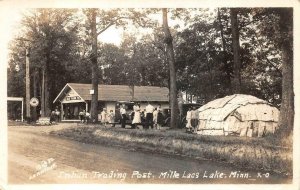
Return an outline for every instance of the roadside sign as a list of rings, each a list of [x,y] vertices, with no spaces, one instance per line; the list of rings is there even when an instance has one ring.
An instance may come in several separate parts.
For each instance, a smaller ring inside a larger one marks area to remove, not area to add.
[[[40,101],[36,98],[34,96],[32,99],[31,97],[30,104],[33,108],[34,107],[38,106],[39,102]]]

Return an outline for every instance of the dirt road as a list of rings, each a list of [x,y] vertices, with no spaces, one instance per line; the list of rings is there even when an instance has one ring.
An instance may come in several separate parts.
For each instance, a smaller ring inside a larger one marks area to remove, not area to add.
[[[169,183],[254,183],[288,183],[292,180],[279,175],[256,171],[244,171],[218,162],[208,161],[202,161],[182,158],[150,153],[138,152],[115,147],[106,147],[102,145],[98,145],[86,144],[70,140],[63,139],[49,135],[49,131],[73,126],[69,124],[61,124],[56,126],[44,127],[22,126],[12,126],[8,127],[8,173],[10,184],[53,183],[58,183],[62,184],[69,183]]]

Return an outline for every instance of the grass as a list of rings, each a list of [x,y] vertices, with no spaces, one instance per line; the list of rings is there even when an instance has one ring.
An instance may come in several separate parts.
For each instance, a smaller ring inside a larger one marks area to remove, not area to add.
[[[280,173],[291,174],[292,172],[292,147],[282,147],[278,141],[272,137],[262,138],[253,138],[230,136],[203,136],[192,134],[188,134],[181,130],[163,130],[159,131],[153,130],[134,130],[118,128],[104,128],[90,125],[92,126],[80,126],[51,132],[51,134],[61,136],[88,143],[125,147],[167,154],[172,154],[191,157],[194,158],[202,158],[230,163],[243,168],[248,168],[260,170],[273,171]]]

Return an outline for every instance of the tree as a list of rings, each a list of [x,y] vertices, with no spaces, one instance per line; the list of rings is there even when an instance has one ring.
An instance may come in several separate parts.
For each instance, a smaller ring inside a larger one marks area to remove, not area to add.
[[[140,37],[140,39],[137,39],[135,34],[123,34],[123,40],[120,47],[110,44],[106,44],[98,43],[99,54],[98,59],[98,68],[101,68],[102,73],[103,83],[107,84],[130,85],[140,86],[138,85],[147,86],[159,86],[168,87],[169,71],[165,56],[165,49],[161,35],[162,31],[158,29],[153,36],[148,34]]]
[[[226,75],[224,78],[225,80],[226,86],[228,89],[228,91],[231,95],[232,93],[231,79],[232,71],[232,67],[229,60],[230,59],[230,55],[228,52],[227,47],[227,43],[225,38],[225,34],[224,27],[222,23],[222,20],[221,11],[218,7],[217,12],[217,16],[218,22],[217,22],[219,27],[221,40],[222,42],[222,43],[221,62],[223,63],[223,67],[225,71]]]
[[[217,20],[215,16],[211,15],[211,11],[200,9],[196,11],[199,13],[196,17],[188,21],[190,26],[177,34],[178,44],[176,48],[177,79],[179,89],[187,93],[198,97],[202,100],[209,101],[218,97],[222,97],[230,93],[230,88],[231,68],[226,66],[231,64],[230,47],[227,42],[223,44],[222,43],[220,32],[220,23],[219,19]],[[222,39],[229,41],[228,37],[224,35]]]
[[[90,30],[91,30],[91,47],[92,51],[90,55],[91,64],[92,70],[92,90],[93,90],[91,102],[91,118],[93,122],[97,122],[98,114],[98,109],[97,111],[98,103],[98,70],[97,59],[98,55],[97,44],[97,39],[98,35],[102,32],[97,33],[97,24],[96,19],[97,13],[97,9],[94,8],[87,11],[86,10],[86,14],[88,18]],[[101,29],[104,31],[110,26],[108,25]]]
[[[178,109],[177,97],[176,78],[175,63],[175,59],[173,45],[172,40],[173,42],[173,38],[171,34],[169,29],[168,22],[167,9],[165,8],[162,9],[163,21],[163,28],[165,36],[165,37],[164,41],[166,45],[167,57],[169,65],[170,79],[170,101],[171,117],[171,121],[170,123],[172,128],[177,128]]]
[[[238,19],[237,17],[238,9],[234,8],[231,8],[230,11],[231,24],[232,36],[232,45],[234,60],[234,64],[233,68],[234,72],[233,71],[234,75],[232,82],[233,82],[233,92],[236,93],[240,93],[241,89],[241,77],[240,73],[241,65],[240,53],[239,34]]]
[[[84,9],[83,11],[87,18],[87,22],[85,28],[87,34],[88,34],[89,38],[87,39],[87,43],[91,45],[91,49],[90,60],[92,67],[92,87],[94,91],[92,95],[91,106],[91,118],[93,122],[97,122],[98,118],[98,82],[99,78],[98,73],[99,72],[97,64],[98,52],[97,41],[97,37],[113,25],[118,26],[124,26],[130,21],[136,24],[143,26],[147,26],[149,23],[149,19],[146,18],[146,13],[134,10],[135,9],[112,9],[106,10],[102,9],[98,9],[92,8],[94,9]],[[102,82],[102,78],[101,79]]]
[[[282,101],[280,110],[279,123],[279,127],[284,135],[289,135],[293,131],[294,119],[294,102],[293,79],[293,10],[288,8],[278,9],[277,11],[280,17],[279,23],[281,38],[280,42],[280,46],[282,50],[282,77],[283,75],[282,82]]]
[[[25,49],[24,42],[16,40],[13,40],[9,45],[9,50],[13,50],[9,55],[9,61],[7,71],[7,96],[14,97],[24,97],[25,93],[25,85],[24,81],[25,75]]]
[[[231,81],[234,76],[233,68],[234,62],[232,46],[232,34],[230,18],[230,9],[226,8],[222,8],[213,10],[197,9],[195,16],[188,19],[185,19],[189,26],[177,33],[178,45],[175,49],[177,72],[178,88],[189,93],[202,98],[207,102],[218,97],[222,97],[232,93],[231,86]],[[240,59],[241,63],[240,72],[240,77],[243,84],[241,87],[241,93],[250,94],[266,100],[280,108],[281,96],[281,57],[279,56],[281,51],[277,44],[276,39],[274,42],[274,34],[280,29],[277,26],[277,16],[268,9],[249,8],[239,9],[239,20],[238,24],[239,28],[240,48]]]
[[[161,29],[155,29],[155,35],[146,35],[141,37],[140,40],[130,37],[126,37],[123,42],[121,46],[123,49],[123,51],[128,51],[127,56],[126,62],[127,66],[127,72],[130,77],[130,83],[134,85],[155,86],[164,86],[168,87],[169,71],[168,64],[166,60],[165,51],[165,47],[163,42],[163,38]]]
[[[23,40],[17,40],[20,39],[25,39],[29,44],[31,50],[30,54],[31,72],[31,78],[35,78],[33,85],[31,85],[31,90],[35,92],[34,95],[39,95],[42,113],[43,116],[49,116],[51,110],[53,105],[51,103],[63,86],[63,82],[67,81],[70,74],[65,72],[66,66],[76,60],[74,49],[77,29],[73,21],[73,17],[76,10],[68,9],[34,9],[25,13],[21,23],[21,27],[24,31],[16,40],[11,42],[12,43],[11,49],[12,55],[16,54],[20,54],[19,50],[13,44],[19,44],[23,47],[25,47],[25,43],[21,44]],[[10,62],[15,65],[22,65],[18,59],[11,59]],[[59,77],[60,82],[56,82]],[[35,85],[40,86],[37,89]]]
[[[281,96],[278,100],[282,102],[278,104],[280,107],[280,112],[278,124],[279,126],[278,134],[280,135],[280,140],[284,140],[287,137],[292,134],[294,121],[294,103],[293,80],[293,10],[290,8],[270,8],[266,9],[258,9],[254,10],[254,19],[258,26],[261,34],[262,34],[266,37],[267,41],[259,44],[266,44],[270,47],[269,43],[271,42],[271,51],[268,51],[269,54],[261,56],[267,61],[269,70],[273,71],[276,78],[272,77],[270,81],[277,81],[276,88],[280,89],[280,91],[274,91]],[[257,41],[262,40],[261,38],[257,38]],[[271,57],[270,59],[267,57]]]

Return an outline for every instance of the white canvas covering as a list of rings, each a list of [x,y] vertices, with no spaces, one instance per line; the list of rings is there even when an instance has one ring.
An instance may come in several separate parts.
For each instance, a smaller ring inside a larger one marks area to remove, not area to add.
[[[198,127],[198,133],[205,135],[223,135],[236,134],[242,136],[250,136],[248,137],[256,136],[260,137],[267,133],[274,133],[276,129],[279,115],[279,110],[275,107],[272,106],[265,101],[250,95],[236,94],[235,95],[227,96],[223,98],[217,99],[206,104],[198,109],[199,113],[199,117],[200,123]]]

